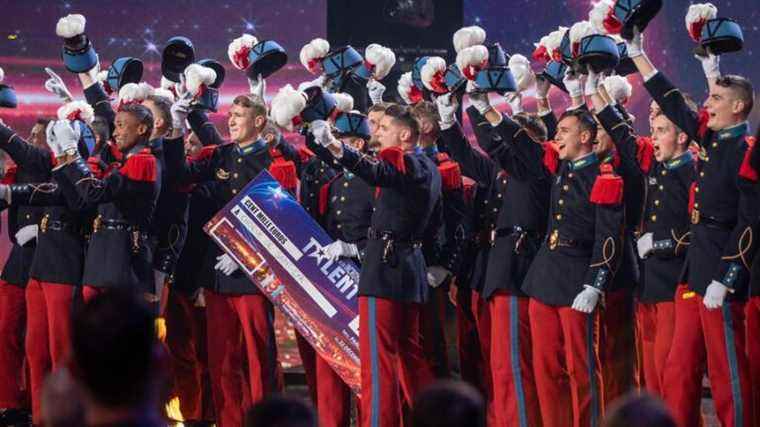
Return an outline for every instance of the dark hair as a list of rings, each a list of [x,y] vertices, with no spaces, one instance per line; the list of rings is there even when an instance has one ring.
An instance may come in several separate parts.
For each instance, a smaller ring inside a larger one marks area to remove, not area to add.
[[[36,120],[35,125],[42,125],[43,127],[47,127],[47,125],[54,119],[47,117],[41,117]]]
[[[631,393],[627,396],[620,399],[614,403],[606,415],[603,426],[607,427],[674,427],[677,425],[668,410],[660,400],[646,394],[639,395]]]
[[[385,110],[385,115],[392,117],[397,122],[403,126],[409,128],[412,135],[412,140],[416,143],[420,133],[419,124],[415,118],[411,113],[410,109],[407,107],[399,105],[392,105]]]
[[[382,112],[384,113],[388,107],[389,107],[396,104],[383,102],[384,103],[380,103],[372,105],[368,110],[368,114],[374,112]]]
[[[172,102],[167,98],[163,96],[150,95],[145,99],[154,103],[161,114],[163,120],[171,126],[172,121],[171,114],[171,110]]]
[[[318,425],[316,414],[310,405],[304,401],[298,398],[282,396],[273,396],[264,399],[253,406],[246,412],[245,423],[245,427],[317,427]]]
[[[522,112],[512,116],[513,120],[517,123],[537,142],[545,142],[548,137],[548,131],[546,126],[538,114]]]
[[[579,122],[581,131],[589,131],[591,135],[590,141],[594,142],[596,139],[598,127],[597,123],[592,114],[587,110],[583,108],[567,109],[561,116],[559,121],[569,117],[575,117]]]
[[[751,113],[754,103],[754,92],[752,83],[747,78],[736,75],[725,75],[716,79],[715,84],[722,87],[730,88],[736,95],[739,99],[745,103],[745,107],[741,114],[746,118]]]
[[[107,142],[110,138],[110,129],[109,124],[105,118],[101,116],[95,116],[90,126],[91,126],[92,130],[98,140],[103,143]]]
[[[429,101],[422,101],[417,103],[410,107],[410,110],[413,116],[414,116],[419,120],[423,119],[429,121],[432,125],[433,123],[435,134],[440,130],[439,123],[440,117],[437,108],[435,104]]]
[[[415,400],[412,415],[412,423],[414,427],[482,427],[486,426],[485,415],[485,407],[483,399],[475,388],[468,384],[460,381],[439,381],[422,391]]]
[[[150,311],[137,296],[120,291],[109,291],[94,298],[75,313],[72,320],[71,347],[73,370],[79,382],[88,390],[90,395],[104,406],[115,407],[122,407],[141,404],[148,393],[148,387],[152,380],[153,372],[155,335],[153,317]]]
[[[146,107],[142,105],[138,104],[127,104],[120,107],[120,112],[126,112],[130,114],[138,120],[139,124],[147,126],[146,139],[149,139],[151,134],[152,134],[154,118],[150,110]]]

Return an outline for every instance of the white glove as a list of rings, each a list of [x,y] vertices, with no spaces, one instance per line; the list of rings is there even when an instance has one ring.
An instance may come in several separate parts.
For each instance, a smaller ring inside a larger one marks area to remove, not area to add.
[[[576,296],[573,302],[572,309],[580,312],[587,313],[593,312],[598,302],[602,292],[600,290],[589,285],[584,285],[584,289]]]
[[[15,236],[16,242],[19,246],[23,246],[32,240],[37,238],[39,229],[37,224],[32,224],[23,227],[16,232]]]
[[[581,84],[579,76],[575,73],[568,69],[563,79],[563,83],[569,94],[571,98],[581,97],[582,91]]]
[[[649,232],[641,236],[637,241],[637,248],[640,259],[645,259],[653,250],[653,233]]]
[[[436,288],[440,286],[446,279],[451,273],[446,269],[440,266],[432,266],[427,269],[427,280],[430,287]]]
[[[248,81],[249,83],[250,93],[257,96],[263,101],[266,91],[266,83],[264,78],[260,75],[259,75],[253,79],[249,78]]]
[[[373,79],[370,79],[367,84],[368,92],[369,97],[373,105],[381,104],[383,101],[382,97],[386,89],[386,87],[378,81]]]
[[[172,125],[175,130],[184,130],[186,126],[186,120],[191,108],[194,98],[192,94],[188,91],[184,91],[172,105],[170,110],[172,121]]]
[[[452,98],[452,94],[450,93],[437,97],[435,101],[440,119],[439,123],[441,131],[451,128],[456,122],[456,113],[458,105],[455,98]]]
[[[536,85],[536,99],[543,100],[547,99],[551,87],[551,83],[545,78],[537,76]]]
[[[224,254],[217,257],[217,262],[214,268],[218,271],[222,272],[224,275],[229,276],[239,269],[239,265],[227,254]]]
[[[720,67],[720,57],[709,52],[708,52],[707,56],[703,56],[695,55],[695,58],[699,60],[701,63],[705,77],[709,80],[717,79],[721,76]]]
[[[588,66],[588,75],[587,75],[584,87],[584,95],[588,97],[595,96],[598,92],[598,87],[600,83],[601,78],[601,74],[594,72],[591,66]]]
[[[342,257],[349,258],[359,258],[359,253],[358,248],[356,244],[347,243],[341,240],[336,240],[336,241],[322,248],[328,259],[333,262],[337,260]]]
[[[57,157],[71,150],[76,151],[78,147],[78,143],[81,135],[81,130],[79,126],[72,126],[72,123],[68,120],[64,119],[55,121],[52,127],[52,133],[54,136],[55,143],[54,144],[59,151],[57,153],[53,147],[54,146],[50,146],[55,156]]]
[[[45,72],[50,76],[45,82],[44,86],[46,90],[56,95],[60,98],[65,102],[69,102],[73,100],[73,96],[72,95],[63,81],[53,70],[48,67],[45,67]]]
[[[633,36],[631,40],[626,40],[627,54],[629,58],[640,56],[644,53],[643,46],[643,36],[639,29],[636,26],[633,31]]]
[[[5,200],[9,205],[12,201],[11,200],[11,195],[10,186],[6,184],[0,184],[0,200]]]
[[[510,92],[505,95],[505,100],[509,105],[512,111],[512,115],[518,114],[524,112],[522,101],[522,95],[517,92]]]
[[[708,286],[706,290],[705,295],[703,299],[703,303],[707,309],[713,309],[721,307],[723,304],[726,296],[730,289],[723,284],[717,281],[713,280]]]
[[[55,135],[53,132],[53,128],[55,124],[55,121],[50,121],[46,128],[46,141],[52,152],[54,157],[58,157],[63,153],[59,146]]]
[[[477,92],[473,90],[468,92],[470,102],[482,116],[488,112],[494,108],[491,105],[488,97],[488,93],[484,92]],[[469,86],[467,87],[475,89],[475,85]]]
[[[314,138],[317,143],[324,147],[328,147],[332,144],[337,144],[338,142],[336,138],[333,135],[330,129],[330,125],[326,121],[322,120],[317,120],[310,123],[310,130]]]

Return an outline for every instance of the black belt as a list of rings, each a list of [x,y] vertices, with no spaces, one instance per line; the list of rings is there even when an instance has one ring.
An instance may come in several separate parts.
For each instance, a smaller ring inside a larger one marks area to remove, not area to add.
[[[726,231],[730,231],[734,229],[736,225],[736,222],[729,222],[721,221],[714,217],[701,214],[695,209],[692,213],[692,223],[696,225],[696,224],[700,224],[705,226],[709,228],[721,230]]]
[[[412,237],[406,237],[404,238],[396,236],[392,231],[380,231],[369,228],[367,234],[368,239],[372,240],[376,240],[391,241],[396,244],[403,245],[411,245],[417,247],[421,247],[422,243],[420,240]]]
[[[382,262],[385,263],[396,264],[395,247],[400,245],[407,246],[411,246],[416,249],[422,248],[422,242],[412,238],[397,238],[392,231],[379,231],[369,228],[367,235],[368,239],[373,240],[380,240],[385,242],[382,258]]]
[[[48,231],[70,231],[76,228],[72,223],[67,222],[58,220],[50,220],[48,214],[43,216],[40,222],[40,230],[44,233]]]
[[[558,230],[554,230],[547,236],[546,241],[547,245],[550,250],[554,250],[560,247],[564,247],[575,248],[583,250],[592,250],[594,245],[594,241],[567,238],[560,236]]]

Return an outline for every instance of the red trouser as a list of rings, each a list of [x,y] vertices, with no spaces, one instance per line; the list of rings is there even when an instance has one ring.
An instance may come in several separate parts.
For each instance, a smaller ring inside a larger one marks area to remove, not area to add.
[[[540,412],[532,367],[531,326],[528,316],[529,298],[512,296],[500,291],[491,296],[489,306],[492,328],[491,335],[492,339],[490,356],[493,390],[493,401],[496,425],[501,427],[514,426],[533,426],[540,425]]]
[[[316,406],[319,419],[319,426],[324,427],[345,427],[350,426],[351,393],[348,387],[326,361],[318,355],[311,345],[296,331],[297,344],[307,380],[311,397]]]
[[[546,305],[535,299],[529,299],[529,310],[533,356],[533,365],[543,427],[564,426],[584,427],[598,425],[603,415],[603,401],[602,380],[599,362],[599,313],[586,314],[576,311],[569,307]]]
[[[674,337],[663,375],[663,388],[664,398],[679,426],[688,427],[699,425],[699,421],[702,377],[706,363],[717,415],[722,426],[749,426],[752,408],[749,369],[745,345],[744,302],[728,302],[718,309],[708,310],[702,302],[702,297],[688,290],[685,285],[680,285],[676,293],[676,307]]]
[[[267,395],[281,391],[282,387],[282,379],[277,354],[273,324],[273,307],[264,295],[225,295],[206,290],[207,336],[209,370],[218,426],[223,427],[237,427],[242,425],[244,411],[253,403],[257,402]],[[247,362],[248,371],[247,376],[244,370]]]
[[[606,293],[603,306],[600,312],[600,358],[602,373],[605,406],[625,394],[633,388],[635,353],[635,317],[632,293],[628,288]]]
[[[760,330],[760,296],[750,298],[746,307],[746,332],[747,352],[749,363],[753,396],[753,403],[754,415],[752,418],[754,421],[753,427],[760,427]]]
[[[25,304],[25,289],[0,280],[0,408],[7,408],[22,409],[26,400],[22,387],[24,368],[24,342]]]
[[[420,304],[407,303],[382,298],[359,296],[360,320],[360,332],[361,385],[362,395],[360,413],[362,427],[397,427],[402,425],[401,390],[407,403],[411,406],[414,396],[433,381],[434,377],[432,370],[426,363],[420,342],[419,318],[421,308]]]
[[[26,303],[27,317],[25,346],[30,375],[30,384],[33,418],[34,424],[41,424],[41,394],[44,380],[48,373],[56,370],[65,364],[66,358],[69,348],[71,327],[72,305],[76,288],[71,285],[42,282],[35,279],[30,279],[26,289]]]
[[[638,303],[636,311],[638,346],[641,350],[641,360],[644,380],[642,386],[651,394],[662,397],[662,384],[664,367],[672,344],[675,322],[675,302],[661,302],[659,303]]]
[[[205,411],[204,396],[209,396],[205,392],[208,385],[207,377],[208,373],[205,309],[194,305],[193,297],[185,293],[169,290],[165,315],[167,331],[166,343],[171,361],[173,382],[172,395],[179,398],[180,410],[184,420],[207,420],[211,417]]]
[[[446,306],[448,302],[448,297],[447,288],[441,287],[436,288],[431,288],[428,301],[421,306],[420,323],[420,328],[422,336],[422,343],[424,355],[437,378],[443,378],[448,377],[450,373],[449,369],[446,338],[444,330],[446,319]]]

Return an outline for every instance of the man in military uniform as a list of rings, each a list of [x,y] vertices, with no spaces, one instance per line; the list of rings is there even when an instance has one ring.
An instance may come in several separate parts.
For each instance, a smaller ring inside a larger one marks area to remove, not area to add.
[[[419,125],[406,108],[398,106],[387,109],[378,130],[378,138],[383,147],[376,160],[341,143],[332,135],[326,122],[313,122],[310,127],[317,143],[328,148],[344,167],[371,185],[377,187],[375,205],[368,236],[359,284],[360,336],[360,354],[362,362],[361,426],[397,426],[401,424],[401,407],[398,394],[400,385],[406,402],[411,405],[414,394],[433,380],[433,373],[425,362],[419,340],[419,320],[421,308],[427,297],[426,267],[421,250],[421,237],[441,192],[441,180],[436,167],[421,151],[417,145]]]
[[[329,259],[349,258],[360,264],[362,260],[373,210],[374,189],[352,172],[346,170],[332,158],[325,148],[315,143],[310,132],[306,137],[307,145],[312,149],[327,172],[322,177],[331,177],[314,191],[318,194],[314,217],[335,241],[322,249]],[[350,391],[333,369],[306,344],[314,360],[312,364],[315,401],[321,425],[328,427],[342,427],[350,425]],[[348,112],[342,119],[335,122],[335,135],[342,142],[361,152],[366,153],[370,134],[366,116],[357,112]],[[328,166],[326,162],[332,163],[338,169]],[[302,356],[307,352],[301,351]]]
[[[635,160],[637,166],[647,177],[647,196],[642,227],[638,241],[638,254],[643,260],[643,271],[637,309],[645,388],[651,393],[662,397],[663,388],[662,377],[664,367],[671,346],[677,313],[682,310],[694,310],[693,304],[682,296],[686,291],[682,288],[676,290],[690,241],[688,208],[689,190],[695,174],[692,154],[689,150],[689,137],[660,112],[652,120],[651,149],[642,149],[642,145],[651,143],[648,139],[637,137],[630,126],[609,101],[603,86],[598,86],[598,91],[590,94],[599,121],[613,141],[621,157]]]
[[[11,249],[0,276],[0,421],[10,424],[28,422],[28,417],[23,390],[23,369],[25,353],[24,346],[24,327],[27,315],[25,293],[36,245],[38,225],[43,213],[42,208],[18,203],[10,207],[7,212],[8,224],[7,230],[9,239],[12,244]],[[21,184],[49,181],[50,169],[44,170],[30,166],[17,165],[6,170],[2,184]],[[3,126],[3,135],[6,142],[13,138],[13,132]],[[3,210],[8,206],[7,202],[1,202]]]
[[[25,346],[30,375],[29,381],[32,400],[33,418],[35,423],[41,423],[40,396],[44,379],[50,371],[62,366],[68,351],[70,336],[70,316],[76,288],[81,282],[85,251],[85,242],[80,212],[69,209],[57,186],[19,183],[11,185],[9,192],[11,206],[35,206],[46,205],[39,226],[34,225],[37,244],[29,273],[30,279],[26,287],[26,305],[27,317]],[[9,155],[18,166],[40,178],[49,178],[51,170],[56,160],[48,147],[40,148],[25,141],[10,129],[0,124],[0,148]],[[79,150],[85,157],[88,153],[84,141],[79,141]],[[87,126],[82,122],[77,122],[76,126]]]
[[[241,425],[244,409],[253,402],[259,401],[266,395],[280,390],[282,380],[278,362],[273,325],[273,306],[242,271],[232,257],[213,247],[209,256],[216,260],[215,281],[205,294],[208,330],[215,332],[208,335],[209,361],[217,420],[222,427]],[[207,158],[186,163],[181,138],[164,145],[168,166],[179,170],[178,182],[185,184],[210,182],[217,209],[221,208],[240,192],[248,182],[270,166],[272,162],[266,142],[259,136],[266,123],[266,107],[259,98],[252,95],[240,95],[233,100],[228,119],[232,143],[221,143]],[[172,106],[173,136],[182,135],[192,99],[184,95]],[[212,128],[204,124],[193,127],[196,134],[204,127]],[[248,365],[247,376],[242,372],[245,358]],[[214,138],[221,139],[213,128]],[[198,138],[205,141],[199,133]]]
[[[550,182],[549,173],[544,164],[546,129],[535,116],[520,116],[521,124],[495,111],[491,106],[486,94],[471,93],[470,98],[474,106],[492,128],[491,137],[480,141],[491,157],[510,177],[498,216],[488,263],[483,297],[488,299],[491,323],[500,327],[491,331],[491,345],[490,364],[494,394],[494,410],[498,425],[535,424],[540,420],[538,401],[530,361],[530,328],[527,322],[528,300],[520,287],[545,233]],[[452,120],[450,110],[447,118],[441,118],[444,122]],[[509,339],[503,338],[506,328]]]
[[[460,335],[458,339],[460,347],[460,369],[463,378],[479,388],[487,400],[487,415],[490,425],[495,425],[496,419],[494,406],[493,379],[490,367],[492,324],[487,301],[482,295],[486,280],[489,254],[494,244],[497,219],[505,197],[508,180],[506,172],[495,162],[471,146],[459,123],[442,120],[447,117],[446,104],[438,106],[441,119],[441,130],[440,147],[461,165],[462,174],[476,181],[476,186],[472,202],[471,224],[466,235],[469,242],[463,256],[463,265],[457,277],[456,291],[458,331],[463,334],[465,325],[471,317],[476,331],[475,342],[468,341],[467,337]],[[483,146],[488,146],[493,130],[491,125],[478,111],[475,107],[471,106],[466,110],[478,142]]]
[[[440,137],[439,115],[435,104],[428,101],[421,101],[410,108],[420,126],[420,145],[423,151],[436,165],[442,180],[442,196],[430,222],[423,245],[423,249],[428,267],[427,276],[431,288],[430,297],[423,310],[421,322],[423,346],[426,355],[437,377],[448,377],[450,373],[445,330],[448,287],[453,277],[457,274],[462,263],[462,251],[464,247],[464,222],[468,209],[465,199],[461,170],[457,162],[451,159],[448,154],[439,150],[438,144]]]
[[[750,263],[754,255],[752,236],[760,218],[760,190],[758,186],[758,173],[751,161],[752,147],[747,137],[748,129],[747,118],[753,107],[754,95],[751,83],[743,77],[731,75],[721,76],[717,57],[710,54],[702,59],[702,65],[709,82],[709,95],[699,115],[688,107],[683,96],[652,64],[643,52],[641,34],[636,34],[628,44],[628,51],[644,80],[646,88],[669,119],[700,145],[696,179],[691,188],[691,244],[688,252],[686,282],[690,291],[703,298],[698,310],[688,312],[689,318],[677,318],[672,347],[665,368],[663,380],[665,400],[680,425],[698,425],[701,380],[706,362],[718,418],[724,426],[749,425],[752,414],[751,389],[745,339],[745,309],[748,293]]]
[[[623,223],[623,182],[613,171],[611,165],[601,165],[592,150],[597,128],[594,118],[584,109],[567,110],[559,120],[556,141],[560,162],[551,191],[548,234],[528,272],[522,288],[530,296],[529,311],[532,338],[533,364],[542,419],[544,425],[563,425],[572,420],[573,425],[598,425],[602,416],[603,401],[599,360],[599,319],[597,306],[616,269]],[[534,160],[534,169],[543,164]]]

